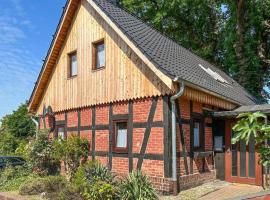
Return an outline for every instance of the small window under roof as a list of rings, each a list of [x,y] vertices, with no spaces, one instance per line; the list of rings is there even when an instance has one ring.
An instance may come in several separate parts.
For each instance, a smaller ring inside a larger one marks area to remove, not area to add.
[[[205,68],[203,65],[199,64],[200,67],[213,78],[218,81],[222,83],[230,84],[221,76],[221,75],[209,68]]]

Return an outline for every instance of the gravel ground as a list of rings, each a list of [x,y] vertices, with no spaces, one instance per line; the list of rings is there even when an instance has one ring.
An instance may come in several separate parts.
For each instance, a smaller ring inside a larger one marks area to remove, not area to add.
[[[161,200],[195,200],[209,193],[213,192],[222,188],[228,185],[229,183],[216,180],[218,181],[215,181],[203,184],[203,185],[180,192],[178,196],[164,196],[159,199]]]

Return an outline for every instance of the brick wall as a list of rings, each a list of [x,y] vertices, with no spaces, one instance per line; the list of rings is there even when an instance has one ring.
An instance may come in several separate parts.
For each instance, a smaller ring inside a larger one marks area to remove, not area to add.
[[[90,151],[89,159],[92,159],[92,154],[104,165],[110,166],[110,131],[109,127],[110,123],[110,106],[112,111],[112,120],[114,116],[128,116],[129,112],[129,101],[114,103],[110,105],[99,105],[92,107],[58,113],[55,116],[56,121],[66,121],[67,125],[67,137],[73,134],[78,135],[78,129],[81,137],[85,138],[89,141]],[[183,156],[183,148],[181,144],[179,125],[177,128],[177,151],[180,156],[177,161],[177,166],[180,184],[187,185],[186,181],[191,184],[197,184],[193,182],[198,182],[198,178],[193,177],[203,177],[203,180],[212,179],[208,174],[212,172],[213,161],[212,156],[202,157],[192,159],[189,154],[191,150],[190,141],[190,124],[192,117],[192,113],[200,113],[203,117],[203,105],[197,102],[191,102],[186,99],[180,99],[179,106],[181,113],[181,118],[185,120],[182,128],[184,132],[184,137],[187,156],[185,159]],[[156,188],[164,193],[168,193],[172,191],[172,183],[169,176],[165,177],[166,163],[164,163],[164,126],[164,101],[163,97],[159,97],[154,115],[153,121],[155,125],[151,130],[145,151],[145,156],[142,163],[141,169],[143,173],[149,176]],[[141,151],[150,110],[152,103],[152,98],[145,98],[132,101],[133,113],[133,121],[132,147],[133,159],[132,168],[137,170],[138,159]],[[112,152],[111,164],[111,168],[114,173],[124,175],[129,174],[130,164],[128,154],[117,154]],[[212,118],[204,117],[204,124],[209,124],[204,128],[205,136],[205,150],[212,150],[212,128],[209,126],[212,122]],[[94,120],[96,129],[92,131],[93,111],[95,116]],[[43,120],[40,120],[40,127],[43,127]],[[93,137],[95,137],[95,145],[93,149]],[[80,112],[80,122],[77,120]],[[168,149],[169,153],[172,150]]]
[[[182,184],[186,185],[187,183],[191,185],[196,185],[205,181],[199,181],[202,177],[206,181],[207,179],[212,180],[214,175],[213,174],[213,159],[212,155],[208,155],[205,157],[199,157],[191,158],[189,153],[192,153],[191,148],[191,134],[193,134],[191,130],[191,126],[193,114],[197,116],[201,116],[204,123],[204,150],[199,151],[212,151],[213,147],[212,130],[212,126],[211,128],[212,121],[211,117],[204,116],[203,109],[204,105],[200,103],[195,101],[191,102],[187,99],[181,98],[179,102],[179,106],[183,123],[182,127],[184,134],[185,149],[186,149],[187,154],[186,158],[183,154],[183,147],[180,141],[179,127],[177,127],[177,145],[178,143],[177,151],[182,156],[177,159],[178,166],[177,164],[178,174],[180,178],[180,185]],[[211,176],[208,176],[210,172]],[[195,177],[199,177],[201,178],[193,178]],[[182,189],[187,187],[181,187]]]

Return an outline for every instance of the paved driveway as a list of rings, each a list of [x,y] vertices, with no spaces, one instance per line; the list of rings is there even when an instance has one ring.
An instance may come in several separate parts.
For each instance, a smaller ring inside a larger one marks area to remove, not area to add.
[[[162,197],[161,200],[198,200],[196,199],[203,200],[225,200],[235,198],[241,196],[245,196],[253,193],[257,193],[263,191],[262,187],[248,185],[227,183],[223,181],[216,181],[208,183],[207,183],[197,187],[187,190],[180,192],[179,196]]]
[[[261,187],[248,185],[240,184],[230,184],[226,186],[225,186],[220,189],[210,193],[198,199],[201,200],[223,200],[235,198],[241,196],[246,196],[250,194],[257,193],[263,191],[263,188]]]

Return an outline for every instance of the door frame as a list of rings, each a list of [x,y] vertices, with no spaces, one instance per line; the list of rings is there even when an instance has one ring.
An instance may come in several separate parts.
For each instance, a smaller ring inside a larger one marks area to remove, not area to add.
[[[232,176],[232,162],[231,143],[231,136],[232,128],[235,122],[235,120],[230,119],[225,121],[225,181],[239,183],[244,184],[248,184],[261,186],[262,184],[262,168],[260,164],[259,163],[259,156],[257,152],[255,152],[255,178],[244,177],[240,177],[240,159],[237,159],[237,168],[238,166],[237,172],[238,176]],[[241,152],[237,151],[237,157],[240,158],[240,153]],[[247,160],[246,158],[246,166],[248,166],[248,158]],[[246,174],[248,174],[248,167],[246,168]],[[248,156],[248,152],[246,152],[246,157]]]

